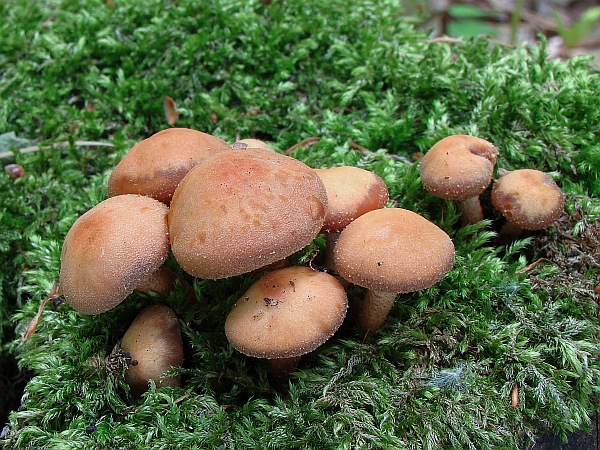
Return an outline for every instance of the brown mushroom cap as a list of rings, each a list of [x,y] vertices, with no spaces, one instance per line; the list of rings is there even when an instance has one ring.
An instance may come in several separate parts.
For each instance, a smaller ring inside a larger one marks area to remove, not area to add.
[[[492,189],[492,201],[496,209],[500,211],[509,222],[521,228],[529,230],[538,230],[546,228],[560,217],[564,209],[564,197],[561,190],[552,178],[546,173],[532,169],[520,169],[505,174],[496,181]]]
[[[342,231],[334,252],[335,265],[340,275],[348,281],[371,290],[400,293],[413,292],[430,286],[436,283],[452,268],[454,261],[454,246],[448,235],[436,225],[414,212],[399,208],[386,208],[375,210],[362,215],[351,223]]]
[[[325,189],[320,179],[313,170],[298,160],[264,149],[234,149],[230,152],[218,154],[201,162],[189,172],[175,191],[168,217],[172,251],[180,266],[191,275],[208,279],[218,279],[237,275],[248,272],[289,256],[310,243],[322,229],[327,201]]]
[[[133,146],[114,169],[109,178],[108,185],[108,193],[110,197],[130,193],[150,196],[164,203],[168,204],[177,185],[189,170],[201,160],[218,152],[226,151],[230,149],[229,145],[224,141],[214,136],[196,130],[184,128],[169,128],[155,134]]]
[[[249,356],[269,359],[286,358],[303,355],[317,348],[333,335],[343,322],[347,308],[347,297],[343,287],[336,278],[326,273],[315,271],[306,267],[289,267],[268,273],[255,282],[236,303],[226,320],[225,331],[228,341],[240,352]]]
[[[125,333],[121,342],[121,350],[129,353],[132,359],[136,364],[130,364],[125,372],[125,382],[129,384],[134,395],[139,396],[149,388],[148,380],[153,380],[157,386],[181,386],[181,376],[162,377],[165,373],[174,368],[182,365],[184,359],[183,344],[178,319],[174,312],[169,307],[162,305],[153,305],[143,309],[135,318]]]
[[[479,195],[488,187],[491,182],[494,167],[499,151],[489,142],[483,139],[466,135],[453,135],[445,138],[436,143],[423,157],[420,161],[419,170],[423,185],[431,193],[441,198],[453,200],[461,200]]]
[[[61,255],[60,288],[67,302],[77,311],[87,314],[98,314],[108,311],[124,300],[142,280],[160,267],[167,257],[169,250],[169,243],[166,219],[168,208],[162,203],[152,198],[131,194],[110,198],[98,204],[77,219],[65,237]]]
[[[384,207],[389,199],[388,189],[384,181],[377,174],[357,167],[347,166],[342,166],[325,169],[314,169],[323,182],[327,193],[328,201],[323,232],[338,232],[342,230],[352,221],[366,212]]]

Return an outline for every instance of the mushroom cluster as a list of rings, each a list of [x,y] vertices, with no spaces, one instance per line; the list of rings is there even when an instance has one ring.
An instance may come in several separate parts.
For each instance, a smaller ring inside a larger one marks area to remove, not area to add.
[[[260,270],[265,272],[234,305],[224,324],[224,334],[235,349],[249,356],[268,359],[274,379],[280,378],[297,366],[300,356],[317,348],[334,335],[345,319],[348,306],[346,288],[350,283],[368,290],[360,311],[358,324],[367,332],[376,332],[385,321],[397,294],[421,290],[438,282],[454,265],[454,247],[450,238],[442,229],[412,211],[386,207],[389,197],[386,184],[376,173],[354,167],[313,169],[296,159],[279,153],[261,141],[246,138],[231,145],[214,136],[186,128],[173,128],[159,132],[133,146],[111,173],[108,184],[109,197],[78,218],[65,238],[61,256],[60,286],[67,303],[82,314],[101,314],[118,305],[135,290],[165,292],[172,286],[177,275],[163,265],[170,253],[181,269],[192,277],[216,280]],[[158,385],[178,385],[180,378],[164,375],[183,364],[182,341],[176,314],[165,305],[153,305],[141,311],[122,339],[121,346],[137,364],[127,369],[125,378],[135,395],[142,395],[151,379]],[[288,258],[308,245],[321,233],[327,234],[327,270],[301,266],[273,269],[273,264]]]
[[[423,185],[427,191],[439,197],[457,201],[463,225],[478,223],[485,218],[482,209],[479,197],[492,183],[494,167],[499,154],[497,148],[491,143],[478,137],[466,135],[453,135],[442,139],[432,146],[419,162],[419,171]],[[507,220],[499,233],[516,239],[526,230],[532,231],[545,229],[558,219],[564,210],[564,195],[554,180],[546,173],[533,169],[518,169],[511,172],[506,172],[494,182],[491,192],[491,200],[494,207]]]

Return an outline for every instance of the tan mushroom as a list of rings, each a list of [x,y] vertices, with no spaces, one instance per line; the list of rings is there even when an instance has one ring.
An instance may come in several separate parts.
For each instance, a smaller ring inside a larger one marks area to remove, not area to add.
[[[78,311],[87,314],[97,314],[105,312],[115,307],[131,294],[138,284],[162,265],[169,253],[169,243],[166,219],[168,208],[162,203],[151,198],[133,194],[129,194],[110,198],[98,204],[77,219],[65,237],[61,255],[60,288],[68,304]]]
[[[138,314],[125,333],[121,342],[121,350],[128,353],[132,360],[125,372],[125,381],[130,387],[133,395],[138,397],[149,388],[149,381],[153,380],[157,387],[168,386],[181,386],[181,376],[174,376],[164,377],[165,373],[183,364],[184,356],[183,346],[179,323],[176,315],[169,307],[162,305],[152,305],[144,309]]]
[[[265,142],[261,140],[252,138],[242,139],[238,140],[232,144],[232,148],[260,148],[274,152],[276,151],[269,145]]]
[[[270,359],[271,375],[278,380],[283,377],[297,366],[301,356],[317,348],[333,335],[343,322],[347,308],[347,299],[345,290],[336,278],[326,273],[315,271],[306,267],[289,267],[268,273],[255,282],[235,304],[225,323],[225,333],[232,346],[247,356]]]
[[[560,188],[552,178],[544,172],[532,169],[519,169],[505,174],[496,181],[492,189],[492,202],[495,208],[503,214],[508,223],[501,232],[514,237],[520,236],[523,230],[540,230],[546,228],[559,218],[564,210],[564,196]]]
[[[209,279],[224,278],[246,273],[287,257],[303,248],[317,236],[323,224],[327,199],[324,185],[314,171],[301,162],[289,157],[263,149],[234,149],[226,154],[222,153],[203,161],[193,168],[176,189],[169,213],[169,228],[173,254],[181,267],[193,276]]]
[[[385,208],[371,211],[361,216],[348,225],[340,235],[334,254],[336,268],[341,276],[349,282],[367,288],[368,291],[358,313],[358,323],[365,331],[376,332],[385,321],[393,305],[398,293],[412,292],[426,288],[440,281],[452,267],[454,262],[454,246],[449,236],[436,225],[414,212],[399,208]]]
[[[383,179],[376,174],[367,170],[351,166],[342,166],[325,169],[315,169],[316,173],[322,180],[326,190],[328,200],[328,204],[325,216],[325,220],[322,231],[326,237],[326,266],[334,269],[333,252],[340,233],[350,222],[369,211],[385,207],[389,197],[388,189]]]
[[[484,219],[479,197],[491,183],[495,163],[499,152],[494,145],[483,139],[477,137],[465,135],[453,135],[445,138],[436,143],[420,160],[419,169],[423,185],[429,192],[438,197],[456,201],[461,214],[462,224],[474,224]]]
[[[185,128],[169,128],[155,134],[133,146],[113,170],[108,181],[108,195],[113,196],[132,193],[149,196],[169,205],[175,188],[188,171],[201,160],[216,153],[230,150],[229,145],[224,141],[216,137],[196,130]]]

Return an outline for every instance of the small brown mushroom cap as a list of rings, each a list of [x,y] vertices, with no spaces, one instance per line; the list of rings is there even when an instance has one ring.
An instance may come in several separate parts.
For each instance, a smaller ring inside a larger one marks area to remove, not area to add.
[[[492,201],[495,208],[503,214],[507,221],[523,229],[532,230],[540,230],[546,228],[560,217],[564,209],[564,197],[561,190],[553,179],[546,173],[532,169],[519,169],[505,174],[496,181],[492,189]]]
[[[166,219],[168,208],[162,203],[151,198],[133,194],[128,194],[107,199],[95,206],[77,219],[65,237],[61,255],[60,288],[68,304],[78,311],[87,314],[98,314],[108,311],[123,301],[136,287],[139,283],[162,265],[169,253],[169,243]]]
[[[125,333],[121,342],[121,350],[129,353],[134,364],[130,364],[125,372],[125,382],[130,385],[133,394],[138,397],[149,388],[149,379],[154,381],[157,387],[166,386],[181,386],[181,380],[179,376],[163,377],[164,374],[173,368],[181,366],[184,359],[183,344],[178,319],[172,309],[163,305],[153,305],[145,308],[138,314]]]
[[[110,197],[125,194],[137,194],[150,196],[168,205],[175,189],[181,180],[189,170],[201,160],[218,152],[226,151],[230,149],[229,145],[224,141],[214,136],[196,130],[184,128],[170,128],[161,131],[134,145],[112,171],[108,183],[108,193]]]
[[[225,321],[225,333],[231,345],[243,354],[254,357],[274,359],[300,356],[317,348],[333,335],[343,322],[347,308],[347,298],[345,290],[336,278],[326,273],[315,271],[306,267],[289,267],[268,273],[255,282],[236,303]]]
[[[323,182],[327,193],[328,203],[323,230],[325,232],[340,232],[352,221],[366,212],[384,207],[389,199],[388,189],[383,179],[376,174],[367,170],[351,166],[342,166],[325,169],[314,169]]]
[[[371,290],[399,293],[413,292],[430,286],[436,283],[452,268],[454,261],[454,246],[449,236],[441,229],[431,222],[414,212],[399,208],[383,208],[366,213],[349,224],[341,234],[334,252],[335,265],[340,275],[348,281]]]
[[[269,145],[265,142],[261,140],[253,138],[247,138],[245,139],[241,139],[232,144],[232,147],[236,148],[260,148],[274,152],[276,151]]]
[[[453,200],[461,200],[480,195],[491,183],[494,166],[499,152],[490,142],[477,137],[465,135],[453,135],[445,138],[436,143],[423,157],[420,161],[419,170],[423,185],[431,193],[441,198]]]
[[[268,150],[256,149],[234,149],[230,152],[218,154],[200,163],[190,171],[175,191],[168,217],[172,251],[181,268],[193,276],[209,279],[219,279],[246,273],[287,257],[306,246],[317,236],[323,224],[327,200],[325,189],[320,179],[313,170],[298,160]]]

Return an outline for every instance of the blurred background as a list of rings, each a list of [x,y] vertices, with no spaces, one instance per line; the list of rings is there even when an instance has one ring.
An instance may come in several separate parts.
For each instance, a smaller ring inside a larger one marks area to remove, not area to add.
[[[435,36],[447,36],[453,38],[482,35],[487,35],[506,45],[514,46],[524,42],[532,44],[539,43],[540,35],[546,36],[551,58],[566,58],[583,54],[593,55],[595,65],[600,64],[600,1],[594,0],[482,0],[464,1],[442,0],[400,0],[405,7],[407,14],[417,17],[423,29],[432,31]]]

